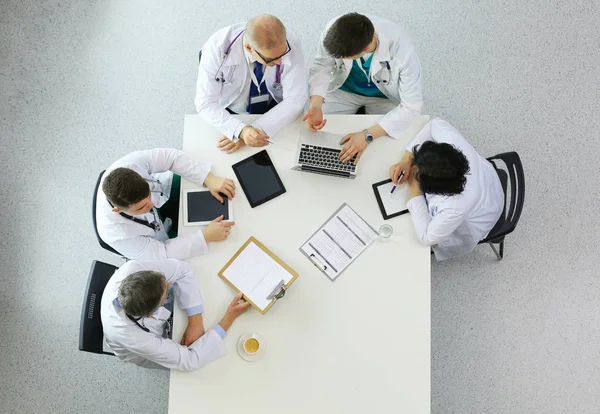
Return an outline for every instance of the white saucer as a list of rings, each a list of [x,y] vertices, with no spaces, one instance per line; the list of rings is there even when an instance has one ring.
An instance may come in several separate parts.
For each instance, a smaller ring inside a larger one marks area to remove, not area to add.
[[[240,336],[238,341],[237,348],[239,355],[245,360],[249,362],[255,362],[260,360],[263,358],[265,351],[265,342],[262,336],[256,333],[245,333]],[[243,345],[245,341],[250,338],[255,338],[259,343],[259,349],[256,353],[252,354],[246,352]]]

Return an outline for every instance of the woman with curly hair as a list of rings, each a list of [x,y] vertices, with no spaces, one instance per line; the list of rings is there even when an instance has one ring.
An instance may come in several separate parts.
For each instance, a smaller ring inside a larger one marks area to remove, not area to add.
[[[402,159],[390,167],[390,177],[394,183],[407,183],[410,190],[410,199],[406,206],[411,214],[418,238],[425,244],[431,246],[437,260],[444,260],[468,253],[473,250],[480,240],[484,239],[499,219],[504,207],[504,195],[500,180],[494,166],[477,152],[455,128],[446,121],[435,118],[427,124],[409,145]]]

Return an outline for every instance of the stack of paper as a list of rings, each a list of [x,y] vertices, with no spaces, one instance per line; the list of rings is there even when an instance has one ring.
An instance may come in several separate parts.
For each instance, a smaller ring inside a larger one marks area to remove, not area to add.
[[[264,310],[271,302],[267,297],[283,279],[286,285],[292,280],[293,276],[270,256],[252,241],[248,245],[227,268],[222,275],[229,280],[233,285],[243,293],[245,297],[255,304],[260,310]]]

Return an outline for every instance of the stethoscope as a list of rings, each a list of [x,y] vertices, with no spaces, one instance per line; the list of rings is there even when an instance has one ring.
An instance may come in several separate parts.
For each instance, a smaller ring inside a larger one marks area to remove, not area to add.
[[[384,62],[380,62],[381,66],[385,66],[386,72],[383,73],[388,76],[383,76],[378,78],[376,73],[371,78],[378,84],[382,84],[386,86],[390,84],[392,79],[391,65],[388,60]],[[337,74],[336,73],[346,72],[346,66],[343,60],[340,64],[336,63],[335,64],[334,69],[330,72],[332,76]]]
[[[223,83],[227,82],[226,81],[222,72],[222,68],[229,55],[231,51],[232,47],[236,41],[245,31],[242,31],[232,40],[226,49],[222,61],[217,70],[214,77],[215,81]],[[280,90],[282,89],[281,78],[281,65],[277,64],[276,67],[276,72],[275,81],[272,85],[274,89]]]
[[[388,78],[384,77],[377,79],[376,77],[377,73],[371,78],[378,84],[380,83],[387,86],[391,81],[392,77],[391,66],[388,60],[384,62],[387,72],[387,77]]]
[[[161,180],[150,180],[146,179],[144,180],[150,183],[157,183],[161,189],[162,191],[162,185],[160,181]],[[151,192],[158,193],[160,193],[161,198],[163,196],[163,192],[161,191],[151,190]]]
[[[125,315],[132,321],[140,328],[146,332],[150,332],[150,331],[146,326],[139,323],[138,321],[142,319],[144,317],[135,318],[128,314]]]

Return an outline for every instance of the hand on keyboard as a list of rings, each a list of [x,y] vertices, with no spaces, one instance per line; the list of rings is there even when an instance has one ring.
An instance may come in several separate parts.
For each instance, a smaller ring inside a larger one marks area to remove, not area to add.
[[[368,144],[363,133],[364,132],[359,132],[346,135],[340,142],[340,144],[345,144],[340,153],[339,157],[342,163],[346,163],[354,159],[353,165],[356,165],[365,149],[367,148]]]
[[[320,168],[339,171],[347,173],[352,173],[356,171],[355,163],[342,163],[339,156],[340,150],[336,149],[305,144],[302,144],[300,151],[299,162],[303,165]],[[349,160],[354,161],[354,157]]]

